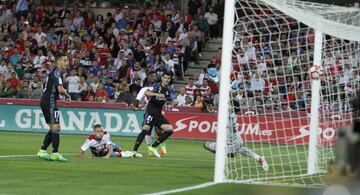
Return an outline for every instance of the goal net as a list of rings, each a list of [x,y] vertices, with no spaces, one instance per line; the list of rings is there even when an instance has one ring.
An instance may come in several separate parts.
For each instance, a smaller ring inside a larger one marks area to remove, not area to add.
[[[351,124],[351,111],[349,103],[360,83],[360,47],[358,41],[360,41],[360,10],[356,8],[343,7],[292,0],[235,0],[235,19],[233,27],[232,70],[230,74],[230,106],[227,110],[229,116],[233,113],[237,113],[237,124],[228,121],[227,144],[226,152],[233,146],[233,137],[239,134],[244,142],[242,146],[266,158],[270,170],[264,171],[258,161],[239,153],[234,156],[230,155],[223,155],[225,159],[225,167],[223,171],[227,182],[244,182],[311,185],[322,185],[326,183],[324,179],[328,167],[328,163],[334,161],[334,150],[337,127]],[[220,108],[219,117],[224,116]]]

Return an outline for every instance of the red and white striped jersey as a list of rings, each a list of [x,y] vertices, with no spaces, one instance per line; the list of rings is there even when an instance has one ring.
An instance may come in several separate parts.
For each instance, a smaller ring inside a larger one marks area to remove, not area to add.
[[[186,85],[185,88],[185,92],[188,96],[189,95],[193,96],[195,92],[195,91],[197,88],[194,84],[191,88],[189,85]]]

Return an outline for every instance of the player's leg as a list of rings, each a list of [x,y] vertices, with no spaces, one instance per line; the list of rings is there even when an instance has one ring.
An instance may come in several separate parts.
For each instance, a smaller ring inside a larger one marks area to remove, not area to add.
[[[135,153],[130,151],[122,151],[121,147],[114,143],[112,145],[113,150],[111,158],[112,157],[120,157],[124,158],[141,157],[143,156],[139,153]]]
[[[161,130],[162,128],[162,132],[161,134],[155,142],[149,147],[148,148],[156,157],[160,157],[160,156],[156,149],[158,146],[171,136],[173,132],[173,128],[172,126],[164,116],[160,114],[161,115],[157,115],[155,120],[154,122],[156,127],[160,127]]]
[[[52,131],[49,129],[48,133],[45,136],[41,147],[38,153],[37,154],[38,157],[46,160],[50,160],[50,156],[46,151],[49,145],[51,144],[52,140]],[[41,107],[43,114],[47,124],[49,124],[51,120],[50,111],[50,106],[44,105],[42,103]]]
[[[144,120],[142,130],[137,137],[136,141],[134,145],[133,150],[135,152],[137,152],[138,149],[150,129],[153,125],[152,126],[153,120],[153,116],[146,113],[144,115]]]
[[[165,156],[167,153],[165,141],[163,142],[159,145],[159,151],[161,156]],[[162,129],[158,128],[155,129],[157,136],[158,137],[160,137],[162,133]]]
[[[216,142],[210,141],[205,141],[203,145],[204,148],[209,151],[213,153],[217,152],[216,151]]]
[[[255,159],[265,171],[268,171],[268,166],[267,161],[266,161],[264,156],[261,156],[252,151],[247,148],[243,146],[244,143],[239,133],[238,132],[236,133],[230,136],[233,136],[234,143],[233,141],[234,147],[235,149],[239,149],[237,150],[242,154],[251,158]]]
[[[154,127],[152,125],[150,128],[150,131],[148,131],[145,137],[146,145],[149,146],[151,145],[152,141],[152,131]],[[148,151],[148,156],[153,156],[153,155],[151,151]]]
[[[149,132],[148,130],[146,136],[145,134],[145,139],[147,146],[151,145],[152,139],[152,134],[151,136],[153,127],[151,125]]]
[[[52,140],[53,154],[49,156],[51,160],[61,161],[64,162],[68,160],[65,158],[60,154],[59,154],[60,136],[60,114],[59,110],[56,107],[50,110],[51,116],[51,124],[49,124],[50,128],[50,129],[52,132]]]

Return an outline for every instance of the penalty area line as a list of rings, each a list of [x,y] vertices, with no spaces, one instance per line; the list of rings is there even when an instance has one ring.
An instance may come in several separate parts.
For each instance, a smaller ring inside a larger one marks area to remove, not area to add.
[[[171,190],[164,191],[153,193],[147,194],[143,194],[146,195],[162,195],[176,193],[188,191],[193,190],[204,188],[217,184],[219,183],[213,182],[206,182],[208,183],[204,183],[196,185],[186,187],[182,188],[175,189]]]

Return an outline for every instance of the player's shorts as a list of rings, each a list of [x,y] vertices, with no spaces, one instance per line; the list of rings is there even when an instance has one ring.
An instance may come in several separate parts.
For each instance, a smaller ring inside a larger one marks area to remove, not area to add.
[[[162,124],[163,125],[166,124],[170,124],[166,118],[160,113],[158,114],[154,114],[146,113],[145,112],[144,117],[143,125],[148,125],[152,127],[156,127],[160,128]]]
[[[41,108],[46,122],[48,124],[59,124],[60,113],[58,108],[55,106],[51,106],[47,104],[41,104]]]
[[[121,146],[120,148],[117,144],[113,143],[112,142],[113,153],[112,151],[112,156],[110,157],[117,157],[117,153],[120,153],[122,151]]]

